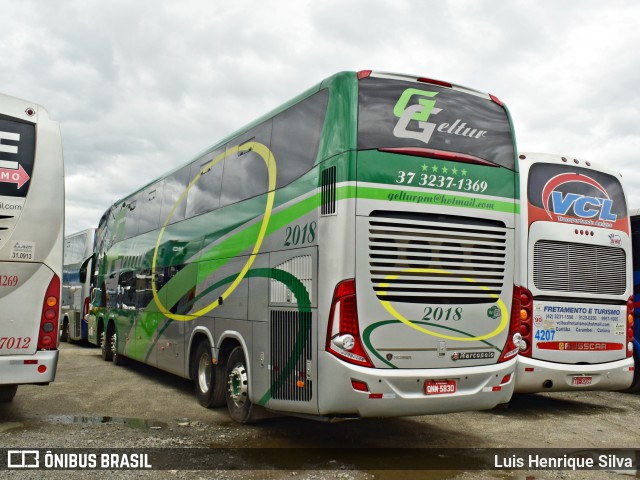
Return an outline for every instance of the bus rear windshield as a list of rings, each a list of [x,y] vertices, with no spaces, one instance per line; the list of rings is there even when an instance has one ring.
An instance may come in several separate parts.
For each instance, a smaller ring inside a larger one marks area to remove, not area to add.
[[[511,126],[504,108],[489,99],[479,96],[429,84],[422,84],[397,80],[371,77],[359,80],[358,150],[414,147],[466,154],[514,170],[514,150]]]

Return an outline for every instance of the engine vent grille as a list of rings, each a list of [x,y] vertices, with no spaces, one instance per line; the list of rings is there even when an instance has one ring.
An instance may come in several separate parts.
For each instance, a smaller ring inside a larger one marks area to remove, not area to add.
[[[334,214],[336,211],[336,166],[332,166],[323,170],[321,174],[321,215],[327,215]]]
[[[495,295],[500,295],[505,285],[505,266],[507,251],[507,230],[503,223],[441,215],[422,215],[403,213],[384,212],[386,216],[377,215],[369,218],[369,255],[370,275],[377,297],[381,300],[396,302],[441,304],[458,303],[486,303],[495,301]]]
[[[622,248],[545,240],[539,240],[534,246],[533,282],[537,289],[563,292],[586,293],[605,295],[621,295],[625,293],[626,287],[626,253]]]
[[[312,316],[311,312],[305,312],[278,310],[272,310],[270,320],[271,373],[272,399],[306,402],[311,401],[313,384],[310,378],[309,370],[312,360],[311,337],[312,333],[311,324]]]

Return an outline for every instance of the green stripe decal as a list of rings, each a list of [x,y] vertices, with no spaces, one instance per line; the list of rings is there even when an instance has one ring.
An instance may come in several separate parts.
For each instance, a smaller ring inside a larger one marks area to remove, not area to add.
[[[392,368],[399,368],[382,356],[373,346],[370,338],[373,331],[382,326],[397,323],[403,323],[398,320],[386,320],[372,324],[363,330],[363,340],[369,351],[373,353],[376,357],[384,363]],[[475,335],[467,332],[450,327],[429,322],[414,321],[413,323],[430,326],[431,327],[436,327],[455,332],[472,338]],[[486,340],[481,340],[481,342],[497,350],[499,354],[503,353],[501,349]]]
[[[295,276],[285,271],[272,268],[257,268],[247,272],[245,278],[256,278],[260,277],[273,279],[282,283],[294,294],[298,302],[298,310],[300,321],[300,326],[291,353],[284,366],[269,389],[257,403],[264,406],[272,396],[272,392],[281,386],[292,372],[298,360],[304,351],[305,342],[311,330],[312,324],[310,296],[303,283]],[[229,284],[235,280],[235,274],[222,279],[201,292],[182,307],[184,311],[178,313],[185,313],[198,301],[217,289]],[[154,340],[149,343],[144,361],[147,362],[162,334],[174,320],[166,318],[164,324],[158,329]]]

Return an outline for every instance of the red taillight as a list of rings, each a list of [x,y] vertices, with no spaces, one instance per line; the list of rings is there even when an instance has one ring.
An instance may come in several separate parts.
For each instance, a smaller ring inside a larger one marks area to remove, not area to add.
[[[327,335],[326,350],[341,359],[350,363],[362,366],[374,367],[369,359],[364,348],[360,337],[355,286],[355,279],[348,279],[339,283],[335,289],[331,307]]]
[[[90,304],[90,298],[88,297],[87,296],[84,300],[83,313],[83,317],[86,317],[87,314],[88,316]]]
[[[512,313],[516,310],[519,317],[520,323],[520,331],[522,338],[519,354],[530,358],[532,354],[532,332],[533,328],[532,324],[533,314],[533,300],[532,295],[528,289],[517,286],[518,294],[514,289],[514,297],[515,299],[517,294],[518,305],[514,302]]]
[[[58,327],[60,288],[60,279],[55,273],[48,287],[44,298],[42,310],[37,350],[49,350],[57,348]]]
[[[627,316],[626,320],[627,324],[627,352],[626,357],[628,358],[633,356],[633,349],[634,327],[634,297],[630,296],[627,302]]]
[[[504,107],[503,103],[495,96],[490,94],[489,96],[492,101],[502,107]]]
[[[433,79],[422,77],[421,77],[416,80],[423,83],[427,83],[445,87],[452,88],[453,85],[451,83]]]
[[[365,78],[370,76],[372,72],[372,70],[363,70],[358,72],[357,73],[357,79],[360,80],[363,78]]]
[[[520,342],[516,343],[515,339],[519,336],[521,336],[521,328],[522,322],[521,315],[523,295],[523,291],[527,290],[514,284],[512,305],[508,336],[502,353],[498,362],[503,362],[515,357],[519,353]]]

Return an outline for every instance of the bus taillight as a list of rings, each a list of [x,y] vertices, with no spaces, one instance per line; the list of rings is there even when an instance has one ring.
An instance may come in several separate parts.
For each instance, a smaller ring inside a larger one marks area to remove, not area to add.
[[[360,336],[355,285],[355,279],[349,279],[341,282],[336,286],[332,302],[327,335],[326,350],[341,359],[353,364],[369,367],[374,367],[364,349]]]
[[[626,315],[627,323],[627,333],[626,337],[627,343],[627,352],[626,357],[628,358],[633,356],[633,349],[634,327],[634,297],[630,296],[627,302],[627,317]]]
[[[89,297],[85,297],[84,301],[83,312],[83,318],[87,316],[89,312],[90,303],[90,299]]]
[[[55,273],[46,291],[43,303],[37,350],[50,350],[57,348],[58,323],[59,311],[60,307],[59,303],[60,291],[60,279]]]
[[[531,357],[532,351],[532,332],[533,328],[532,324],[533,316],[533,302],[532,295],[529,290],[523,287],[519,287],[519,293],[518,299],[519,309],[520,331],[522,338],[520,345],[520,355]]]
[[[509,360],[517,355],[523,342],[521,330],[522,321],[521,316],[522,304],[521,304],[523,288],[514,284],[512,307],[511,312],[508,337],[498,363]]]

